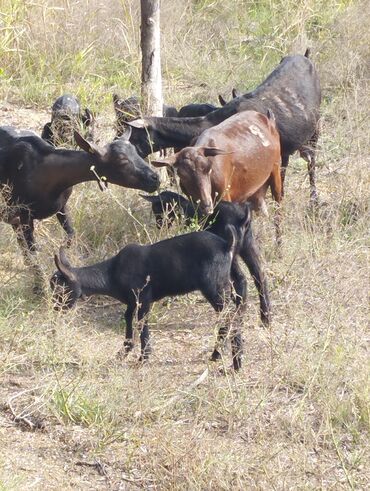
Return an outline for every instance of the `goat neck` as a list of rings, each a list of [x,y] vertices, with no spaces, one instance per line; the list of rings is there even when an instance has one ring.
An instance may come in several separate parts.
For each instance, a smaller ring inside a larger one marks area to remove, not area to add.
[[[98,155],[88,153],[83,151],[71,150],[55,150],[45,157],[44,161],[45,169],[45,173],[47,173],[47,181],[49,185],[54,182],[54,184],[58,191],[61,192],[68,188],[80,183],[88,181],[95,180],[96,176],[90,167],[97,166],[102,163]]]
[[[115,258],[114,257],[94,265],[77,268],[72,268],[72,272],[76,277],[81,290],[82,295],[89,296],[96,294],[105,295],[115,297],[112,279],[114,275],[113,270],[114,266],[113,263]]]

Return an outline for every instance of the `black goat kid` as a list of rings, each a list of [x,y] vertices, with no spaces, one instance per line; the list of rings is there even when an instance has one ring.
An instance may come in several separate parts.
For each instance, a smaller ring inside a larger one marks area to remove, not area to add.
[[[41,138],[54,146],[60,146],[66,143],[74,143],[73,136],[73,130],[81,128],[84,130],[85,136],[88,140],[93,141],[94,137],[94,133],[95,119],[91,111],[87,107],[83,112],[80,103],[76,97],[70,94],[64,94],[56,99],[52,107],[51,121],[45,124],[41,136]]]
[[[54,291],[54,298],[59,306],[71,308],[80,297],[101,294],[116,298],[128,306],[125,315],[126,325],[126,337],[123,348],[118,354],[125,356],[133,347],[133,319],[136,311],[140,326],[141,360],[147,359],[150,351],[147,317],[152,303],[165,297],[185,294],[199,290],[217,312],[223,311],[231,296],[230,270],[240,237],[243,233],[242,227],[238,231],[231,226],[226,229],[226,240],[208,232],[196,232],[179,236],[150,245],[129,244],[114,257],[95,265],[79,268],[72,267],[68,262],[63,252],[55,256],[55,261],[58,271],[51,277],[51,286]],[[218,344],[222,344],[226,336],[230,332],[232,348],[233,366],[236,371],[241,367],[241,358],[242,340],[239,326],[232,325],[231,316],[226,313],[228,318],[226,327],[221,327],[218,334]],[[217,360],[220,356],[217,344],[210,359]]]
[[[40,220],[56,214],[60,223],[68,235],[70,241],[74,233],[66,206],[74,185],[82,182],[94,180],[103,175],[107,181],[121,186],[139,189],[151,192],[155,191],[159,185],[159,177],[138,154],[128,140],[130,131],[120,138],[102,148],[84,139],[76,131],[74,135],[76,142],[83,151],[55,149],[40,138],[26,131],[15,130],[10,127],[0,127],[0,191],[6,187],[10,190],[4,195],[8,209],[6,214],[0,218],[12,225],[23,251],[28,259],[35,250],[34,235],[34,219]],[[36,265],[37,274],[41,273]]]
[[[249,218],[249,225],[245,231],[244,236],[239,246],[237,255],[241,257],[247,266],[252,277],[259,295],[260,305],[260,316],[263,324],[269,325],[271,318],[271,309],[267,284],[261,264],[257,245],[253,235],[251,219]],[[184,214],[187,224],[192,219],[197,216],[197,211],[193,204],[186,198],[176,193],[169,191],[163,191],[158,196],[140,195],[152,204],[152,210],[159,228],[166,223],[170,225],[178,212]],[[223,201],[220,201],[217,205],[213,214],[206,217],[201,224],[203,229],[224,238],[228,225],[232,225],[238,229],[240,224],[244,222],[246,216],[251,216],[251,209],[248,203],[241,204]],[[241,304],[245,304],[247,292],[246,279],[237,264],[237,259],[235,256],[231,270],[231,276],[238,300]],[[163,221],[166,216],[167,222]]]

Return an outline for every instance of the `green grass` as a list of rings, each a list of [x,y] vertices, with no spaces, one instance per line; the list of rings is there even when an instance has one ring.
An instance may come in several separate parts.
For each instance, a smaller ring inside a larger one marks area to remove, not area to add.
[[[184,102],[195,99],[216,101],[218,91],[230,96],[231,87],[236,86],[243,90],[253,88],[288,52],[304,52],[307,47],[313,48],[313,54],[323,55],[318,46],[335,43],[342,33],[332,28],[354,2],[346,0],[326,2],[315,0],[309,2],[275,1],[226,3],[222,1],[184,2],[173,0],[172,4],[162,6],[163,67],[165,84],[165,99],[171,102]],[[6,96],[27,103],[48,107],[57,96],[71,91],[94,110],[100,110],[111,104],[111,93],[115,90],[128,95],[139,92],[140,80],[138,2],[110,0],[104,9],[95,4],[85,11],[75,2],[56,1],[45,4],[36,4],[28,0],[24,2],[8,0],[3,3],[1,16],[2,20],[0,90]],[[184,83],[188,88],[174,97]]]

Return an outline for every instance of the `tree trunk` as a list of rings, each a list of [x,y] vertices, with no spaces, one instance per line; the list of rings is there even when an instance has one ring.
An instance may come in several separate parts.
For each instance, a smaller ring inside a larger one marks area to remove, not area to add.
[[[142,62],[142,83],[141,87],[142,105],[142,111],[144,115],[157,116],[162,116],[163,108],[162,83],[161,70],[160,47],[160,0],[141,0],[141,40]]]

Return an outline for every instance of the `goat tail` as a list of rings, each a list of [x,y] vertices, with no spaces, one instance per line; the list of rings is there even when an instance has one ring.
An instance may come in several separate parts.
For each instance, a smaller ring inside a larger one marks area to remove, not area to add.
[[[310,48],[307,48],[304,54],[304,57],[309,58],[310,56],[310,50],[311,52]]]
[[[226,233],[227,251],[229,251],[232,257],[234,257],[236,251],[237,241],[237,233],[235,227],[232,225],[227,225],[226,229]]]

